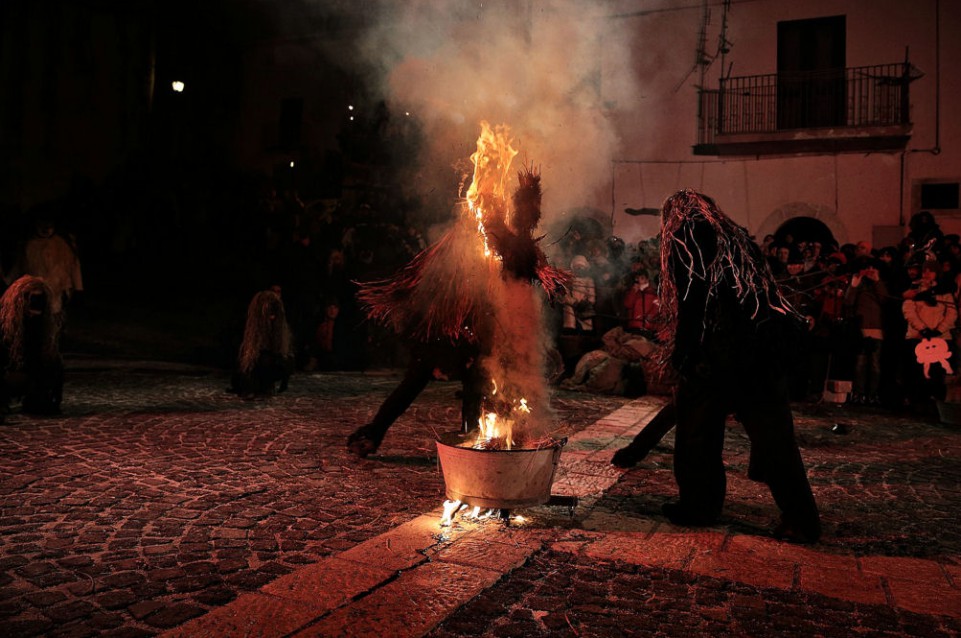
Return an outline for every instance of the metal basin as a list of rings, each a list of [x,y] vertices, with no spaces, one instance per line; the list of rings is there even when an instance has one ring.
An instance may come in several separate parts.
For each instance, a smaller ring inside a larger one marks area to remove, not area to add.
[[[562,448],[566,443],[566,438],[549,447],[538,449],[490,450],[457,446],[465,440],[463,434],[453,433],[442,437],[437,442],[439,461],[445,482],[447,499],[464,502],[473,507],[507,509],[544,504],[551,500],[550,492]]]

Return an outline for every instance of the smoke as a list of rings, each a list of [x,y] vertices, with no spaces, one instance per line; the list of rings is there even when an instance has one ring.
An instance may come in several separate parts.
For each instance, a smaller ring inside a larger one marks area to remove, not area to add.
[[[549,390],[545,375],[545,355],[549,345],[543,311],[543,299],[530,284],[509,276],[496,278],[493,282],[491,300],[494,329],[491,354],[480,362],[487,375],[498,383],[498,392],[513,403],[522,398],[526,401],[531,413],[525,416],[515,410],[512,414],[515,439],[521,444],[539,441],[550,435],[555,416],[550,406]]]
[[[421,189],[449,191],[457,184],[451,166],[466,159],[473,151],[481,120],[510,125],[520,154],[515,161],[540,167],[545,183],[544,202],[545,219],[596,200],[597,190],[609,187],[611,157],[617,156],[619,139],[607,114],[614,105],[634,102],[638,94],[630,52],[631,34],[626,31],[629,21],[610,19],[596,3],[585,0],[496,0],[492,1],[422,0],[387,3],[357,44],[360,57],[378,80],[393,113],[410,112],[423,126],[429,147],[422,156]]]

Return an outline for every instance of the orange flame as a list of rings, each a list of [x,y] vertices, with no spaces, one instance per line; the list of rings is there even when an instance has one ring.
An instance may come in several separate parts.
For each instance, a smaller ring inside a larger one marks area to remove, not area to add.
[[[532,412],[526,398],[521,398],[508,406],[506,415],[500,415],[492,411],[486,413],[478,421],[478,434],[472,447],[481,448],[503,447],[508,450],[512,449],[515,444],[513,430],[518,418]],[[497,384],[495,379],[493,383],[494,389],[491,396],[497,395]]]
[[[508,187],[510,166],[518,151],[511,146],[510,128],[506,125],[491,126],[487,121],[481,121],[481,134],[477,141],[477,150],[470,156],[474,166],[473,180],[467,192],[466,197],[470,212],[476,217],[478,229],[484,243],[485,257],[492,254],[487,242],[485,220],[493,216],[506,217],[508,212]]]

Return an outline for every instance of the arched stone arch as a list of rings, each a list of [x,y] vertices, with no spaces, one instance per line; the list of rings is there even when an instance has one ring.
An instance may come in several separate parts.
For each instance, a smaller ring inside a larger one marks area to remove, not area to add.
[[[803,202],[791,202],[776,209],[763,221],[758,230],[756,236],[762,238],[769,234],[774,235],[781,226],[790,219],[798,217],[807,217],[815,219],[825,224],[830,230],[839,244],[848,242],[848,232],[846,226],[835,211],[825,206],[821,206]]]

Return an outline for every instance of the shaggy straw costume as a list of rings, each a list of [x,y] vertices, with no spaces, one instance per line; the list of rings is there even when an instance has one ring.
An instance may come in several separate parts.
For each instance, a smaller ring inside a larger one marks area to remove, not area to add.
[[[291,333],[286,321],[285,309],[280,296],[271,289],[255,293],[248,307],[245,331],[238,358],[238,369],[234,375],[231,390],[246,398],[272,395],[275,391],[282,392],[286,390],[294,365],[294,360],[291,347]]]
[[[423,342],[435,340],[478,342],[484,331],[478,328],[488,321],[491,294],[486,276],[480,275],[492,268],[492,262],[477,250],[464,250],[464,246],[477,244],[477,224],[463,213],[453,227],[437,242],[420,253],[393,278],[361,284],[358,296],[368,309],[368,317],[392,328],[398,333]],[[532,168],[518,173],[520,184],[513,198],[515,207],[509,223],[502,207],[490,205],[483,221],[492,247],[503,259],[503,271],[519,279],[540,283],[550,300],[558,295],[569,280],[569,274],[549,265],[546,257],[531,234],[539,221],[541,196],[540,177]]]
[[[62,399],[63,365],[59,350],[59,335],[52,308],[53,295],[42,278],[26,275],[17,279],[5,292],[0,301],[0,414],[7,411],[11,399],[22,398],[22,412],[32,414],[54,414],[59,412]]]
[[[486,257],[480,247],[477,221],[462,213],[455,224],[438,242],[421,252],[396,276],[390,279],[362,284],[358,297],[367,306],[369,318],[383,323],[411,340],[411,358],[404,379],[383,403],[371,423],[360,428],[349,437],[347,445],[352,452],[363,458],[376,451],[390,426],[403,413],[437,373],[461,378],[463,384],[461,425],[464,432],[477,426],[489,381],[478,362],[490,354],[497,321],[492,303],[495,296],[493,283],[498,276],[539,283],[550,298],[562,293],[567,274],[550,266],[532,233],[540,218],[540,177],[532,168],[518,174],[520,185],[513,197],[514,209],[509,219],[506,210],[493,199],[484,203],[484,225],[490,246],[501,258],[501,262]]]
[[[760,251],[746,230],[729,219],[710,198],[690,190],[681,190],[666,201],[662,210],[662,305],[670,320],[671,362],[680,376],[675,398],[677,428],[675,446],[674,470],[679,490],[679,502],[664,505],[665,512],[674,523],[694,525],[712,524],[721,512],[727,488],[722,453],[726,417],[732,414],[743,424],[752,444],[750,476],[767,483],[783,515],[774,535],[794,542],[815,542],[820,536],[819,515],[794,436],[793,419],[789,405],[787,360],[803,318],[784,300]]]

